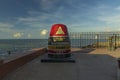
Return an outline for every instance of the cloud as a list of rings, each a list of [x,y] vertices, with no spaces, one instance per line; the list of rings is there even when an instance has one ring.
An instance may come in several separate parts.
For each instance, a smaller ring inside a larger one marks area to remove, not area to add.
[[[30,34],[28,34],[27,37],[30,38],[33,36]]]
[[[0,22],[0,31],[5,32],[9,32],[14,31],[11,29],[15,26],[14,25],[10,23]]]
[[[105,22],[107,24],[119,24],[120,22],[120,6],[112,8],[111,7],[107,8],[106,12],[105,10],[100,10],[101,13],[103,12],[104,14],[100,14],[102,15],[98,16],[98,20]]]
[[[109,25],[110,24],[115,25],[120,23],[120,6],[115,7],[111,8],[111,6],[107,6],[105,7],[104,7],[101,9],[98,8],[98,9],[101,14],[97,17],[99,21],[105,22],[104,23]]]
[[[83,16],[87,16],[85,15],[83,15],[87,13],[82,12],[81,9],[82,8],[83,8],[82,11],[84,8],[84,7],[86,8],[85,11],[87,8],[89,6],[85,5],[87,4],[79,5],[83,3],[77,3],[80,1],[76,0],[78,1],[70,0],[71,1],[67,0],[68,1],[61,0],[63,1],[59,0],[34,0],[36,1],[40,4],[38,5],[40,8],[39,10],[35,10],[31,11],[33,10],[28,11],[29,16],[25,17],[18,18],[18,21],[22,24],[29,27],[38,29],[42,27],[44,27],[49,28],[52,24],[57,23],[62,23],[67,25],[72,24],[76,24],[80,23],[83,18]],[[84,13],[84,14],[82,14],[80,13]],[[51,9],[56,9],[54,10]]]
[[[40,31],[40,34],[43,36],[47,35],[48,31],[49,30],[43,29],[44,30]]]
[[[24,18],[20,17],[22,18],[18,18],[18,21],[25,22],[31,22],[38,21],[40,19],[31,17]]]
[[[120,23],[120,15],[116,15],[114,16],[106,16],[108,17],[103,16],[99,17],[99,20],[106,22],[108,24],[113,24],[111,23],[116,24]]]
[[[60,2],[59,4],[60,0],[51,0],[53,1],[49,0],[38,0],[38,1],[40,4],[41,9],[46,10],[44,11],[49,11],[55,9],[57,7],[59,7]]]
[[[115,10],[120,10],[120,6],[119,6],[115,8],[117,9]]]
[[[16,32],[18,33],[14,33],[13,36],[15,38],[21,38],[23,35],[23,33],[22,33]]]
[[[52,25],[50,24],[56,23],[65,22],[65,20],[62,20],[63,16],[59,13],[57,13],[51,14],[37,11],[28,11],[28,14],[32,16],[22,17],[17,18],[17,24],[24,25],[30,28],[35,28],[33,29],[37,28],[36,29],[42,28],[43,30],[44,27],[48,28]]]
[[[9,23],[4,23],[0,22],[0,28],[4,28],[2,27],[7,28],[13,27],[13,25]]]

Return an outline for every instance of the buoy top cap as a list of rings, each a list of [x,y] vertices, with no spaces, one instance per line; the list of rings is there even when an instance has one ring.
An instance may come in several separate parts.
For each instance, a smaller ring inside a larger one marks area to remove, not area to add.
[[[52,25],[50,33],[50,36],[59,36],[57,37],[62,36],[68,36],[68,33],[67,26],[63,24],[55,24],[53,25]]]

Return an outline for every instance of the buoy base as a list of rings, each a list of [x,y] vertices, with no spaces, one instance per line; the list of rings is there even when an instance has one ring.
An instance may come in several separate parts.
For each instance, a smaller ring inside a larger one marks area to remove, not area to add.
[[[49,62],[53,63],[58,62],[56,63],[62,62],[66,62],[75,63],[75,59],[74,61],[73,57],[69,57],[65,58],[64,56],[64,58],[58,57],[47,57],[50,55],[45,55],[44,58],[41,59],[41,62]]]
[[[48,54],[48,57],[51,58],[67,58],[71,57],[71,54],[69,53],[67,54]]]

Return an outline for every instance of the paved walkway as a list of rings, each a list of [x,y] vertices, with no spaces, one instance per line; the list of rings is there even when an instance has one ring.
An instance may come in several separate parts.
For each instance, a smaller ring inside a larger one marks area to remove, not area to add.
[[[78,53],[82,53],[95,54],[103,54],[111,56],[117,59],[118,58],[120,58],[120,48],[118,48],[114,51],[111,51],[106,48],[87,48],[83,49],[77,48],[72,48],[72,51]]]
[[[81,53],[77,53],[77,52],[73,54],[73,56],[76,61],[76,63],[41,63],[40,60],[44,55],[39,57],[32,61],[28,63],[14,71],[7,75],[3,80],[117,80],[117,70],[118,66],[117,62],[115,58],[110,56],[106,54],[95,54]]]

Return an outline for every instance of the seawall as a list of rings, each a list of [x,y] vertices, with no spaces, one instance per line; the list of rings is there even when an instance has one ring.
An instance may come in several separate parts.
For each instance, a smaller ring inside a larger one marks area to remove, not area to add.
[[[14,59],[7,61],[2,61],[1,59],[0,64],[1,64],[0,67],[0,80],[6,75],[10,72],[25,64],[30,61],[43,54],[46,53],[47,49],[45,48],[39,48],[41,49],[33,50],[35,51],[28,53],[30,54],[22,55]]]

